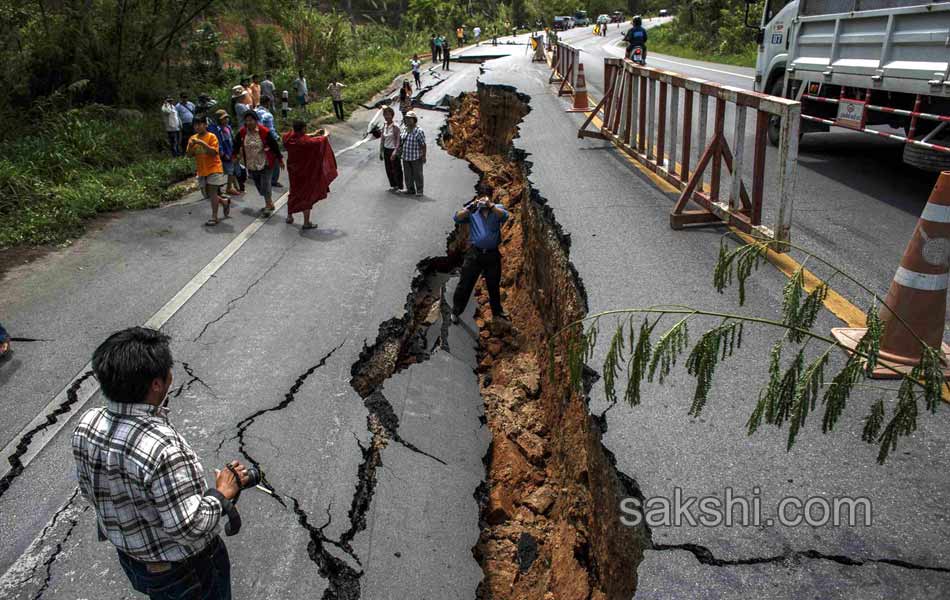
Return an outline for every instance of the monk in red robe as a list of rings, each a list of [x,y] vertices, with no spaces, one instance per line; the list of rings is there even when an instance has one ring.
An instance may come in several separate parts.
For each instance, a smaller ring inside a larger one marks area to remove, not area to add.
[[[306,122],[297,120],[293,124],[293,131],[286,134],[283,140],[287,155],[287,167],[290,183],[287,224],[292,224],[294,220],[293,215],[301,211],[304,216],[303,230],[314,229],[317,225],[310,220],[311,211],[315,203],[327,197],[330,184],[338,175],[335,157],[327,136],[323,130],[318,130],[312,133],[305,133]]]

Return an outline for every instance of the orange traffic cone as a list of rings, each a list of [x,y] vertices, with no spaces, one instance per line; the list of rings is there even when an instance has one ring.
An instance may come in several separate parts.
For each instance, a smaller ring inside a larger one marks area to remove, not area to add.
[[[922,351],[918,337],[930,347],[940,347],[945,365],[950,365],[950,346],[943,344],[943,338],[948,284],[950,280],[950,170],[941,174],[921,215],[892,282],[879,315],[885,327],[881,342],[879,363],[906,373],[919,362]],[[867,329],[851,328],[834,328],[832,333],[838,341],[853,349]],[[877,366],[872,376],[878,378],[897,378],[897,374],[883,366]],[[950,369],[945,369],[945,375],[950,376]]]
[[[576,84],[573,91],[573,107],[567,110],[569,112],[586,112],[590,109],[586,87],[586,80],[585,78],[583,64],[579,63],[577,66]]]

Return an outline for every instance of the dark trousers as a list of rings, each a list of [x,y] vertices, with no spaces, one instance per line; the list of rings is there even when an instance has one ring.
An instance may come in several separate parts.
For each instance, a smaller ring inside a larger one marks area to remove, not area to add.
[[[215,537],[209,546],[198,554],[183,561],[172,563],[144,563],[136,560],[121,552],[118,553],[120,563],[135,590],[146,595],[152,600],[174,600],[186,598],[197,600],[231,600],[230,567],[229,555],[224,544],[219,537]],[[153,568],[149,568],[150,564],[170,566],[167,570],[155,573]]]
[[[182,154],[181,143],[181,131],[168,131],[167,133],[169,144],[173,157],[177,157]]]
[[[403,160],[403,170],[406,189],[407,193],[413,194],[417,193],[422,194],[424,191],[424,184],[423,163],[421,159],[411,161],[407,160]]]
[[[333,105],[336,116],[340,121],[344,120],[344,108],[342,99],[340,101],[334,100]]]
[[[453,312],[457,315],[461,315],[464,311],[479,276],[483,274],[488,291],[493,317],[500,316],[503,312],[500,295],[500,285],[502,266],[500,253],[497,249],[485,252],[470,247],[464,258],[459,282],[456,288],[453,299]]]
[[[271,180],[271,184],[272,188],[277,187],[279,183],[279,179],[281,171],[281,168],[279,164],[275,162],[274,166]]]
[[[420,89],[421,87],[421,76],[420,72],[414,71],[413,72],[414,79],[415,81],[416,89]]]
[[[187,142],[194,134],[193,123],[183,123],[182,126],[181,135],[182,145],[184,146]]]
[[[403,174],[401,160],[397,158],[393,161],[392,158],[395,149],[383,148],[384,162],[386,172],[389,182],[391,188],[401,189],[403,186]]]
[[[443,48],[442,53],[442,68],[448,70],[450,63],[450,49],[447,48]]]

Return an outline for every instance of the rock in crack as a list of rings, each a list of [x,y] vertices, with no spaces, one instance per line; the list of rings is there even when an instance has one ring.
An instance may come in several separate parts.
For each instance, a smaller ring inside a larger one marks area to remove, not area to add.
[[[39,433],[56,423],[61,415],[69,412],[72,406],[78,399],[78,391],[84,382],[93,375],[93,371],[87,371],[75,380],[66,393],[67,399],[52,412],[46,416],[44,421],[23,434],[17,443],[14,453],[6,458],[12,469],[0,479],[0,498],[8,490],[13,480],[20,476],[25,468],[20,460],[28,450],[33,438]]]

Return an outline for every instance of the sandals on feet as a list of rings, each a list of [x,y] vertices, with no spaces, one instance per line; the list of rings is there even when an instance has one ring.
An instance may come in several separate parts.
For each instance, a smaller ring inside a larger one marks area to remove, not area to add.
[[[294,220],[292,216],[288,216],[285,220],[285,223],[289,224],[293,224],[294,222]]]
[[[224,201],[223,202],[223,214],[225,219],[230,218],[231,201],[232,200],[228,199]]]
[[[305,223],[302,227],[303,230],[307,230],[316,229],[318,226],[314,223]]]
[[[217,219],[212,218],[205,222],[204,226],[210,227],[215,226],[219,224],[219,220]]]

